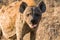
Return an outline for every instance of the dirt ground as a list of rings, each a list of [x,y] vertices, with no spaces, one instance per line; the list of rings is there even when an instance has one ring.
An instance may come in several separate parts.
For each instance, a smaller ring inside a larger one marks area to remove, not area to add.
[[[46,4],[46,11],[42,16],[42,18],[39,25],[38,29],[36,33],[36,40],[60,40],[60,0],[44,0],[44,1]],[[30,40],[30,35],[29,34],[31,33],[29,33],[24,36],[24,40]],[[0,39],[1,40],[5,40],[7,39],[2,39],[4,38]],[[39,32],[39,33],[38,34],[38,32]]]

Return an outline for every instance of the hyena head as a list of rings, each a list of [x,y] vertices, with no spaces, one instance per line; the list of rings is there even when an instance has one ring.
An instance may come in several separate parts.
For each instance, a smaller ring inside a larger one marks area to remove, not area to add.
[[[20,9],[19,9],[22,14],[23,14],[24,20],[30,28],[34,28],[37,27],[41,18],[42,13],[45,12],[46,8],[46,7],[43,1],[39,3],[38,2],[37,6],[33,0],[29,0],[32,2],[28,2],[28,0],[27,1],[23,1],[20,6]]]

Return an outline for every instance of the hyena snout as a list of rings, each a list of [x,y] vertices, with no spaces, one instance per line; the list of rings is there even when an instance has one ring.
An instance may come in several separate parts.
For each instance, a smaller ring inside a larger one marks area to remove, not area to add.
[[[40,9],[37,7],[33,7],[31,8],[32,12],[32,16],[31,23],[33,24],[37,24],[39,19],[40,19],[41,13],[40,14]]]
[[[37,21],[33,19],[32,18],[31,22],[33,25],[38,23],[37,22]]]

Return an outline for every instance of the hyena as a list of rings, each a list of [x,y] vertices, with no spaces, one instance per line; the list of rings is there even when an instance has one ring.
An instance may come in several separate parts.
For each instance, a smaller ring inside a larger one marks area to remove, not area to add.
[[[22,2],[19,9],[20,14],[23,14],[18,16],[17,17],[16,26],[16,30],[17,40],[23,40],[24,35],[28,33],[29,31],[30,33],[30,40],[35,40],[36,35],[36,31],[38,27],[39,23],[41,19],[42,13],[45,12],[46,8],[46,6],[44,2],[42,1],[36,4],[36,0],[22,0]],[[18,20],[19,20],[19,21],[18,22]]]
[[[4,13],[0,15],[0,26],[2,30],[3,35],[5,38],[9,38],[16,34],[17,38],[17,40],[23,40],[24,35],[28,33],[29,31],[30,33],[30,37],[31,39],[29,40],[35,40],[36,35],[36,31],[38,27],[39,23],[41,19],[42,13],[45,12],[46,8],[46,6],[44,2],[42,1],[37,3],[36,0],[21,0],[23,1],[18,1],[13,3],[8,6],[6,7],[8,8],[6,8]]]

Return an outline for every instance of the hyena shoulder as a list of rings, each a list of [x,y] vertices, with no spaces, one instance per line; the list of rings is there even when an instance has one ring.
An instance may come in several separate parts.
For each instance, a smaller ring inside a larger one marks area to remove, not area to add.
[[[0,14],[0,26],[2,30],[3,34],[7,39],[8,36],[8,38],[16,34],[15,32],[16,32],[15,24],[17,17],[19,14],[19,10],[18,10],[20,6],[21,2],[17,1],[18,2],[15,2],[11,4],[9,4],[9,5],[5,7],[0,10],[1,11]]]

